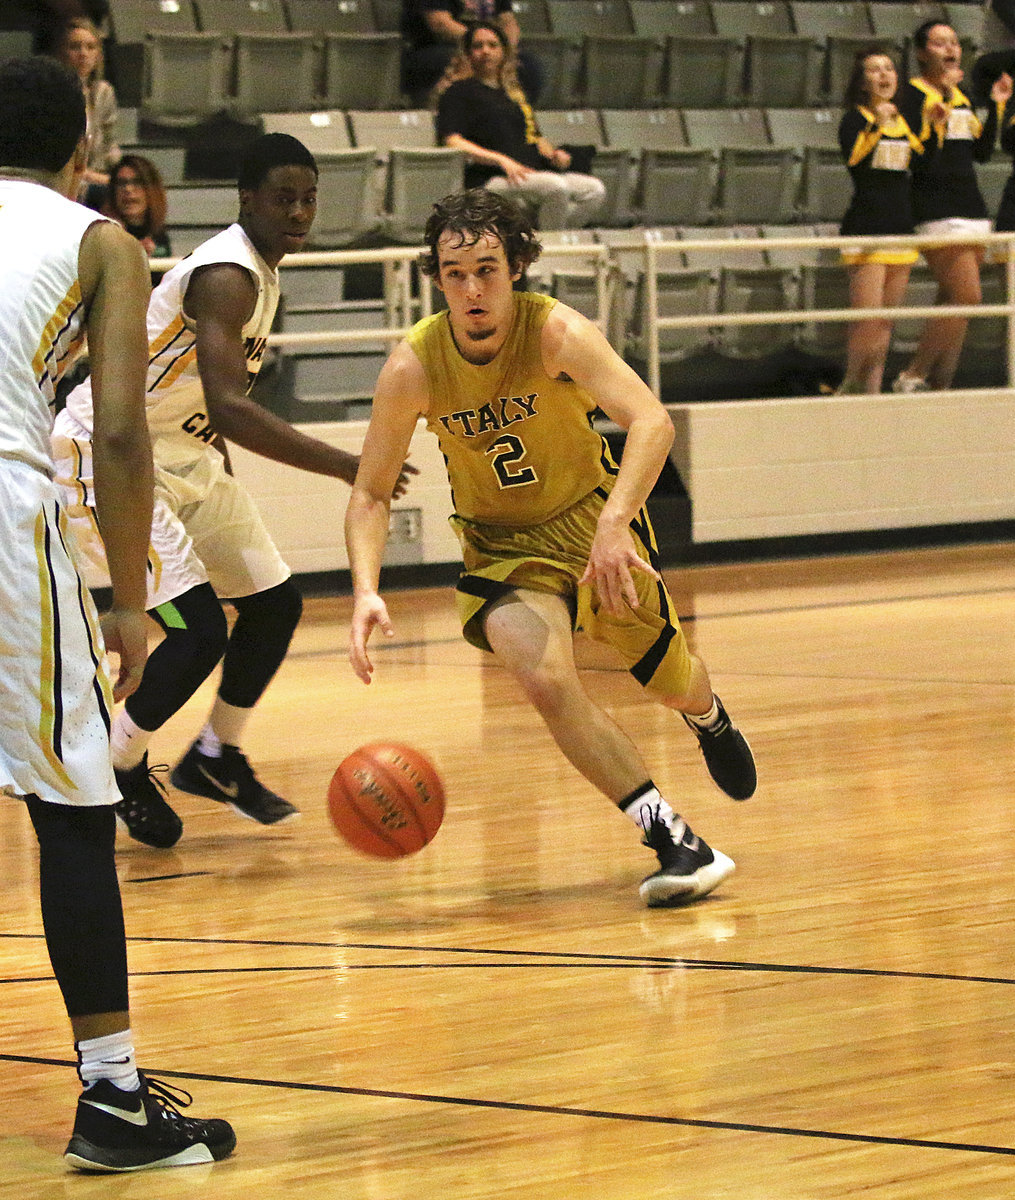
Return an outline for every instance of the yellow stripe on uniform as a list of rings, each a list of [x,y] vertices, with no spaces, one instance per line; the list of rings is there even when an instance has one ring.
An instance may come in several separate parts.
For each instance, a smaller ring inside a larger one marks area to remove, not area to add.
[[[68,316],[81,302],[80,283],[76,280],[59,304],[54,314],[45,327],[39,345],[33,358],[33,368],[37,381],[41,382],[47,372],[46,361],[52,350],[57,337],[66,324]]]
[[[150,389],[152,393],[161,391],[171,386],[179,376],[196,358],[196,345],[192,345],[189,349],[182,353],[162,376],[157,384]]]
[[[149,344],[149,359],[151,360],[157,357],[165,348],[185,327],[182,315],[178,315],[155,340]]]
[[[56,752],[55,745],[56,711],[56,673],[55,616],[51,573],[46,553],[47,527],[45,512],[40,510],[36,518],[34,540],[38,569],[41,637],[40,656],[40,710],[39,743],[59,783],[74,792],[75,788]]]

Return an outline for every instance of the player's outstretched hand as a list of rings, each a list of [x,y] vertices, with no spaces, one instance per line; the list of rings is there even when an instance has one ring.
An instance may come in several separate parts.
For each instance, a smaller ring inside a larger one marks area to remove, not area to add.
[[[375,626],[380,628],[385,637],[390,638],[394,637],[394,630],[384,602],[376,592],[358,594],[355,600],[350,632],[349,659],[354,672],[365,684],[369,684],[374,669],[367,651],[367,643]]]
[[[100,622],[107,651],[119,655],[119,667],[113,690],[114,700],[118,702],[124,700],[136,690],[140,683],[148,655],[146,614],[141,610],[113,608],[101,618]]]
[[[401,498],[407,491],[412,476],[419,475],[419,470],[407,461],[404,462],[394,489],[392,493],[392,498],[397,500]]]

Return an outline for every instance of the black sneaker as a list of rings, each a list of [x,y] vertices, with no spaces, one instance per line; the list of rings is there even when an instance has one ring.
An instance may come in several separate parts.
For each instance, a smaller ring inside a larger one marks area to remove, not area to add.
[[[256,777],[246,757],[236,746],[223,745],[221,757],[212,757],[202,753],[195,742],[173,770],[170,779],[173,786],[186,793],[207,797],[229,805],[239,814],[263,825],[274,825],[299,816],[299,810],[283,798],[266,788]]]
[[[648,907],[675,907],[687,904],[708,894],[736,869],[734,862],[723,853],[712,849],[683,823],[680,840],[676,842],[670,828],[663,822],[653,818],[643,842],[657,853],[661,868],[644,879],[639,888],[640,895]]]
[[[754,759],[748,742],[730,720],[721,701],[715,696],[718,712],[718,723],[712,730],[703,730],[682,713],[685,722],[698,739],[709,772],[713,780],[721,790],[734,800],[746,800],[754,794],[757,786],[757,774]]]
[[[77,1169],[92,1172],[120,1172],[207,1163],[225,1158],[235,1148],[236,1138],[230,1123],[220,1119],[202,1120],[184,1117],[179,1110],[190,1105],[192,1098],[189,1093],[141,1074],[141,1089],[134,1092],[123,1091],[107,1080],[101,1080],[84,1091],[79,1098],[73,1133],[64,1156]]]
[[[183,827],[181,819],[167,802],[165,788],[155,777],[155,772],[168,772],[168,766],[163,764],[149,768],[146,753],[139,764],[130,770],[114,770],[115,779],[123,798],[113,806],[119,822],[135,840],[155,848],[170,848],[180,839]]]

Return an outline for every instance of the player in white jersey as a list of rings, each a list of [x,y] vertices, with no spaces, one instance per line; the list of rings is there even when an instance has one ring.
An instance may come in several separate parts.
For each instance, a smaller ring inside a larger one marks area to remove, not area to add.
[[[285,253],[302,249],[315,214],[317,182],[316,160],[298,140],[282,133],[256,138],[244,155],[239,178],[240,219],[171,269],[151,297],[148,312],[149,357],[147,407],[156,464],[156,495],[149,564],[147,608],[166,634],[151,656],[141,684],[113,723],[113,762],[123,799],[116,811],[134,838],[154,847],[172,847],[183,827],[148,765],[147,750],[151,735],[179,709],[222,659],[222,681],[206,726],[170,776],[176,789],[229,804],[240,814],[270,826],[298,815],[298,809],[260,783],[239,747],[250,713],[282,662],[301,612],[300,596],[247,491],[230,475],[223,438],[277,461],[352,483],[359,459],[300,432],[247,397],[259,369],[279,296],[277,266]],[[89,584],[102,584],[102,548],[93,514],[90,473],[91,389],[87,381],[73,391],[57,421],[54,442],[59,475],[80,542],[86,546],[93,571]],[[220,600],[230,600],[238,614],[230,635]],[[407,479],[404,470],[395,493],[400,495]]]
[[[145,361],[144,310],[149,285],[143,253],[126,232],[73,202],[87,159],[85,104],[78,79],[50,58],[11,59],[0,67],[0,478],[0,706],[0,790],[24,798],[40,847],[40,895],[48,953],[70,1017],[83,1088],[66,1157],[74,1166],[93,1171],[117,1171],[211,1161],[231,1153],[236,1137],[226,1121],[183,1119],[163,1085],[138,1074],[130,1025],[124,923],[114,857],[116,789],[110,762],[108,733],[111,705],[139,683],[146,658],[144,573],[152,506],[152,460],[143,407]],[[95,379],[94,465],[96,509],[106,540],[113,604],[101,623],[78,575],[49,447],[55,384],[86,332]],[[104,666],[104,645],[119,654],[120,668],[114,688]]]

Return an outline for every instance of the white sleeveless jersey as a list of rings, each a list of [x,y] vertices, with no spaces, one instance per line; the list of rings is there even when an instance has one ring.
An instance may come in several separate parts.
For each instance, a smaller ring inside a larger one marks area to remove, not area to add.
[[[69,200],[48,187],[28,181],[0,180],[0,457],[16,459],[51,477],[52,469],[50,442],[56,384],[84,339],[84,313],[78,277],[78,256],[84,231],[101,218],[97,213]]]
[[[195,327],[182,308],[191,275],[197,268],[220,263],[236,263],[249,271],[258,292],[253,313],[242,329],[248,376],[248,392],[256,379],[277,308],[279,294],[278,273],[267,266],[239,224],[234,224],[202,244],[167,273],[150,298],[147,317],[149,364],[147,379],[147,417],[157,463],[170,467],[186,465],[202,457],[216,436],[207,413],[197,365]],[[67,411],[83,428],[92,431],[91,379],[73,390],[67,400]]]

